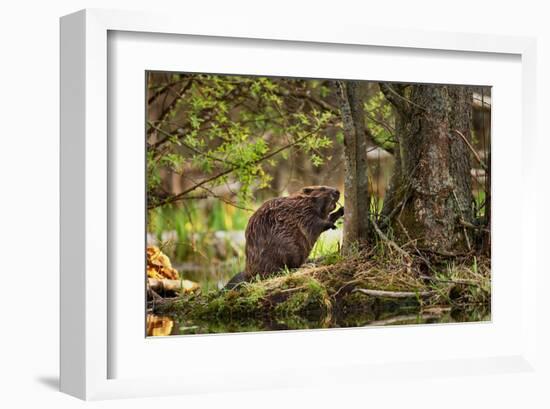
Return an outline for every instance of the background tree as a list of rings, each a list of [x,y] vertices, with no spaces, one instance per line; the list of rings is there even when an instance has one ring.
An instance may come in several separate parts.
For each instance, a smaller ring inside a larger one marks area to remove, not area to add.
[[[339,93],[340,106],[344,135],[344,162],[345,176],[344,180],[345,210],[343,241],[343,249],[346,253],[353,244],[366,245],[368,238],[370,201],[368,184],[367,141],[367,134],[365,128],[365,119],[364,104],[366,93],[366,82],[354,81],[338,81],[337,85]]]

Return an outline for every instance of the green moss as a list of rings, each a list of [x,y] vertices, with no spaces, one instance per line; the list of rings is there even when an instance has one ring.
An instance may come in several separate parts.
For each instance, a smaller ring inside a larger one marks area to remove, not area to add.
[[[242,316],[246,316],[255,315],[256,311],[261,307],[266,288],[257,283],[250,283],[238,289],[216,294],[207,303],[200,305],[204,308],[200,308],[193,314],[199,316],[203,316],[226,317],[235,315]]]
[[[231,323],[239,322],[254,323],[250,329],[263,326],[268,322],[276,326],[278,321],[285,322],[285,328],[312,327],[313,323],[319,328],[329,326],[336,316],[357,316],[357,322],[369,317],[379,320],[386,314],[397,314],[405,309],[416,311],[433,306],[444,306],[462,310],[470,305],[491,305],[490,259],[472,259],[474,258],[432,264],[431,279],[424,278],[426,273],[420,273],[420,259],[405,260],[389,248],[379,248],[351,257],[346,257],[334,263],[288,271],[263,280],[258,279],[229,291],[216,291],[205,294],[185,295],[178,299],[156,307],[155,312],[176,315],[187,321],[210,323],[220,322]],[[430,292],[429,296],[400,298],[374,297],[353,290],[359,288],[376,290],[418,292]]]
[[[290,293],[286,298],[275,305],[274,312],[276,316],[285,315],[283,316],[294,315],[305,315],[309,314],[318,315],[326,314],[327,311],[331,309],[331,303],[325,287],[319,282],[313,278],[308,276],[291,277],[294,286],[282,290]]]

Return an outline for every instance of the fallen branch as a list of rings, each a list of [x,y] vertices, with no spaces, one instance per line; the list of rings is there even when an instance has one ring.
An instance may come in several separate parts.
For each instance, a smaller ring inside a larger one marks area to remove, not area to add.
[[[359,292],[363,294],[375,297],[395,298],[399,299],[406,298],[429,297],[436,292],[432,291],[406,292],[396,291],[374,290],[370,289],[356,288],[351,292]]]
[[[148,287],[155,292],[159,293],[166,292],[188,292],[193,291],[199,288],[198,284],[192,281],[188,280],[178,280],[162,279],[158,279],[148,278]]]

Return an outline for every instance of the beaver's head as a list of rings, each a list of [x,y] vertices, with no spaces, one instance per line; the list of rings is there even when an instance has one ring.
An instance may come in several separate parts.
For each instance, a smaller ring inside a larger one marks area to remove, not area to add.
[[[319,213],[325,217],[329,214],[335,209],[337,204],[340,197],[340,192],[335,188],[327,186],[308,186],[302,188],[298,193],[304,196],[314,197],[319,210]]]

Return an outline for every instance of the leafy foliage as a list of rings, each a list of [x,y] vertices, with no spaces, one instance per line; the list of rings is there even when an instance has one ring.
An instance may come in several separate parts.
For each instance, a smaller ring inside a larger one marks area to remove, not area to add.
[[[274,167],[284,154],[291,150],[306,152],[314,166],[323,165],[326,155],[325,150],[333,144],[329,129],[339,126],[337,112],[328,108],[325,101],[335,97],[326,81],[258,77],[226,76],[203,74],[175,74],[149,73],[147,137],[147,182],[149,207],[152,208],[205,192],[211,196],[213,187],[235,181],[239,182],[238,201],[244,203],[250,202],[252,189],[266,187],[270,184],[271,177],[265,166]],[[163,186],[161,174],[163,170],[181,175],[191,187],[178,195],[170,195]]]
[[[366,126],[372,137],[375,144],[386,149],[392,149],[395,144],[394,132],[395,130],[395,116],[391,104],[388,103],[382,92],[378,91],[374,95],[367,99],[364,104],[364,108],[366,113]]]

